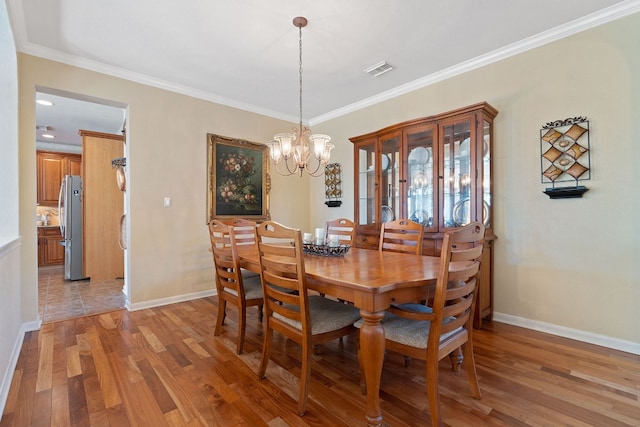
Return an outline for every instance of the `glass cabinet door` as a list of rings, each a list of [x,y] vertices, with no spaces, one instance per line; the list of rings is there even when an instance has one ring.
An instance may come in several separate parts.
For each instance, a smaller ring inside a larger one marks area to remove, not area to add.
[[[381,222],[389,222],[401,217],[400,184],[400,173],[401,157],[400,148],[401,134],[394,134],[381,137],[381,161],[380,165],[381,175],[380,187],[381,195]]]
[[[436,199],[434,195],[434,183],[437,189],[437,175],[434,166],[434,150],[435,126],[428,126],[406,131],[405,138],[407,145],[407,160],[406,199],[405,203],[407,207],[408,219],[421,224],[426,228],[434,227],[434,218],[437,218]]]
[[[376,158],[375,143],[375,139],[370,142],[359,144],[356,151],[357,178],[358,184],[358,202],[356,224],[361,225],[375,224],[376,220],[377,203],[376,202]]]
[[[443,228],[458,227],[468,224],[471,220],[471,181],[472,161],[471,127],[471,120],[450,124],[446,124],[442,127],[443,141],[443,178],[442,182],[443,188]]]
[[[492,192],[491,181],[491,155],[492,157],[491,148],[492,147],[491,140],[491,123],[483,119],[483,145],[482,168],[483,172],[482,177],[482,198],[483,202],[482,211],[482,221],[486,228],[491,228],[491,209],[492,203],[491,196]]]

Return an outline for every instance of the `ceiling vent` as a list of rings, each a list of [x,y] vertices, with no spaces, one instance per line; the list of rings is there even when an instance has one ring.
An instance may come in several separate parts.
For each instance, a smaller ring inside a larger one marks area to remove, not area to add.
[[[364,70],[364,72],[369,74],[375,77],[377,77],[385,73],[394,69],[394,67],[385,61],[383,61],[370,67]]]
[[[43,131],[53,130],[52,129],[50,126],[46,125],[36,125],[36,130]]]

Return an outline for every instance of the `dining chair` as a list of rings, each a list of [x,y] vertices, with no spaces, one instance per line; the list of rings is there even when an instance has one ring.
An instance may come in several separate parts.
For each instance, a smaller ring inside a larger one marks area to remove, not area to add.
[[[359,309],[316,295],[308,295],[303,254],[302,236],[300,230],[287,227],[273,221],[265,221],[257,226],[258,249],[264,299],[264,342],[258,376],[264,378],[270,357],[274,330],[302,346],[300,386],[297,411],[301,416],[305,414],[310,379],[311,359],[314,346],[355,332],[354,323],[360,318]]]
[[[257,222],[242,218],[231,218],[222,220],[220,221],[227,226],[233,227],[235,240],[235,244],[238,246],[247,245],[256,245],[257,240],[255,231]],[[241,273],[244,280],[250,277],[259,276],[259,273],[247,269],[241,268]]]
[[[347,218],[337,218],[339,219],[330,220],[326,222],[325,231],[325,235],[328,240],[328,235],[337,235],[339,240],[339,244],[345,244],[352,245],[355,237],[355,223]]]
[[[379,251],[390,251],[406,253],[422,254],[422,250],[424,229],[423,225],[407,219],[401,219],[389,222],[382,223],[379,240]]]
[[[392,306],[387,312],[381,322],[385,331],[385,348],[413,358],[426,361],[427,394],[432,426],[442,425],[438,382],[439,370],[439,361],[448,356],[457,349],[461,349],[463,357],[461,366],[465,370],[474,398],[479,399],[481,395],[477,377],[473,352],[473,313],[475,305],[480,260],[483,248],[484,228],[482,224],[474,222],[464,227],[445,233],[442,244],[440,268],[431,305],[410,304],[406,306]],[[363,321],[359,321],[355,326],[360,327]]]
[[[214,219],[209,225],[209,230],[216,276],[215,280],[218,298],[218,313],[214,335],[219,336],[226,317],[226,308],[228,303],[238,308],[238,330],[236,348],[237,354],[242,354],[246,327],[246,315],[247,307],[258,306],[261,317],[262,315],[263,296],[260,275],[244,278],[240,272],[234,229]]]

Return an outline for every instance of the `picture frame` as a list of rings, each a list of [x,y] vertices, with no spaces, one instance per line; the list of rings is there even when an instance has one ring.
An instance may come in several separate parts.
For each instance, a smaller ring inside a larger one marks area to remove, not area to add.
[[[207,134],[207,224],[215,219],[235,218],[239,217],[258,222],[270,220],[269,204],[270,182],[268,146],[240,139],[212,134]]]

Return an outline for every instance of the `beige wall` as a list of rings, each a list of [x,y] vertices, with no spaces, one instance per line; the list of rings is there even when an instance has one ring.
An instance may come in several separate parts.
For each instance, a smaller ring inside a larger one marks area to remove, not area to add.
[[[495,121],[494,186],[494,213],[496,234],[495,307],[501,319],[554,326],[556,332],[565,328],[593,337],[607,337],[640,347],[640,268],[636,260],[639,252],[639,199],[632,185],[632,168],[640,161],[634,138],[640,131],[640,55],[636,52],[640,31],[640,15],[634,15],[353,113],[313,126],[313,131],[331,134],[337,146],[331,159],[344,165],[344,205],[340,208],[326,208],[322,180],[273,176],[272,215],[278,221],[308,230],[338,216],[353,216],[352,145],[347,139],[404,120],[433,114],[485,100],[501,111]],[[20,54],[20,214],[24,241],[22,254],[23,300],[27,310],[36,317],[36,229],[31,226],[35,203],[35,143],[34,98],[37,85],[116,101],[129,107],[129,139],[127,144],[128,182],[127,201],[130,225],[127,277],[134,305],[213,289],[211,261],[204,224],[206,133],[211,132],[260,142],[291,124],[143,85]],[[551,200],[542,193],[546,185],[540,183],[539,130],[546,122],[581,115],[590,118],[593,174],[584,199]],[[172,197],[173,205],[167,209],[161,207],[163,196]]]
[[[125,276],[132,306],[139,307],[157,300],[164,300],[214,290],[213,270],[206,225],[206,134],[213,133],[259,142],[284,129],[290,129],[292,124],[109,76],[22,54],[19,58],[20,110],[20,189],[22,233],[24,237],[22,268],[25,286],[26,308],[33,320],[37,314],[37,280],[36,231],[33,219],[36,204],[35,133],[35,91],[48,88],[113,101],[128,107],[128,131],[126,149],[128,179],[125,205],[130,226]],[[274,175],[272,180],[271,211],[273,219],[303,229],[309,228],[308,179]],[[163,208],[163,197],[172,197],[171,208]],[[296,204],[289,203],[290,196],[295,193]]]
[[[638,48],[640,37],[640,13],[536,49],[360,111],[314,126],[314,131],[330,134],[338,143],[337,151],[345,168],[348,189],[353,188],[352,149],[347,138],[380,129],[397,122],[438,113],[486,100],[499,110],[494,129],[494,228],[498,238],[495,249],[495,310],[507,321],[553,325],[555,333],[569,327],[575,336],[594,334],[635,343],[635,351],[640,351],[640,195],[633,182],[640,163],[640,56]],[[546,122],[584,115],[590,120],[592,179],[584,183],[590,190],[582,199],[551,200],[541,192],[548,186],[540,183],[539,130]],[[311,223],[319,223],[335,215],[331,209],[312,211]],[[349,205],[343,209],[346,216],[353,213],[353,195],[349,189],[345,199]],[[312,200],[323,197],[323,187],[312,184]]]

